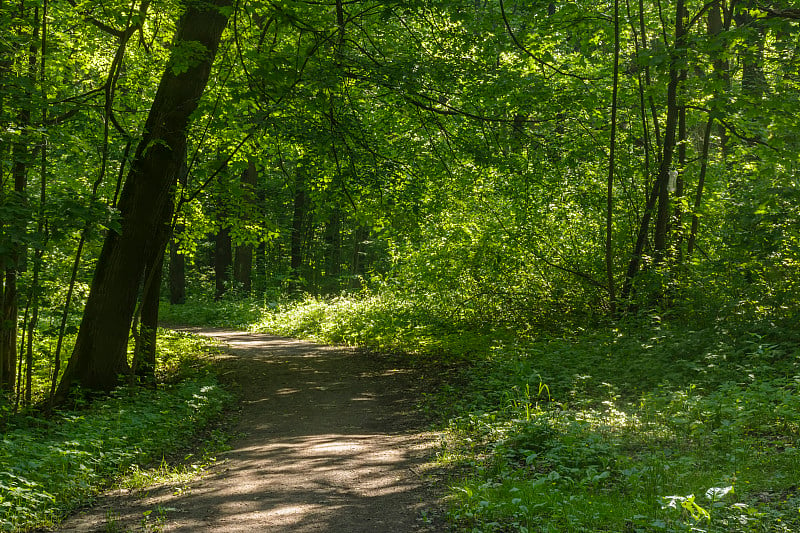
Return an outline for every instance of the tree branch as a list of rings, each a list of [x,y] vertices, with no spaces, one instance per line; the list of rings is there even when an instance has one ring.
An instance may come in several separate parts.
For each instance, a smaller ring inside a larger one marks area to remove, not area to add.
[[[507,32],[516,46],[522,51],[536,62],[542,66],[549,68],[562,75],[574,78],[584,82],[598,80],[602,78],[592,78],[579,76],[571,73],[566,72],[546,62],[534,54],[521,44],[515,35],[511,27],[506,14],[503,1],[501,0],[500,3],[501,13]]]

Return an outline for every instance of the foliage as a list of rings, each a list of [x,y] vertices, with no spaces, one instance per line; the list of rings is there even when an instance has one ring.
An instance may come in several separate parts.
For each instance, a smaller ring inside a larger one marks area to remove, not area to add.
[[[797,13],[783,3],[627,2],[618,12],[608,3],[418,1],[408,2],[243,2],[225,10],[231,19],[205,91],[186,133],[188,167],[176,177],[170,281],[189,292],[189,304],[163,306],[163,318],[171,323],[246,326],[333,342],[444,356],[470,363],[461,390],[449,389],[447,407],[482,462],[480,476],[464,486],[460,523],[477,529],[532,528],[519,507],[545,521],[536,528],[578,530],[589,521],[589,495],[618,531],[698,527],[780,527],[771,512],[791,522],[768,491],[763,512],[726,461],[793,461],[782,435],[794,436],[794,368],[800,300],[800,229],[797,114],[800,96]],[[28,1],[0,6],[0,421],[44,398],[73,344],[103,239],[120,229],[119,197],[162,72],[190,69],[207,51],[173,37],[184,2],[89,3]],[[703,445],[715,451],[706,476],[691,477],[679,457],[699,458]],[[186,345],[161,362],[158,371],[166,381],[179,381]],[[673,451],[656,461],[644,458],[657,444]],[[642,500],[625,522],[615,509]],[[535,393],[542,382],[552,394],[546,402]],[[625,438],[640,448],[624,458]],[[610,80],[619,65],[618,97]],[[673,497],[662,510],[658,496]]]
[[[67,513],[88,502],[113,479],[126,474],[130,476],[155,463],[163,470],[163,458],[186,446],[199,431],[217,419],[221,411],[231,400],[230,396],[204,368],[201,357],[209,348],[208,343],[184,334],[170,334],[160,348],[161,359],[173,382],[156,390],[122,387],[108,398],[96,400],[75,411],[59,411],[53,417],[21,416],[14,418],[5,429],[0,446],[0,530],[19,531],[38,526],[55,524]],[[80,400],[80,391],[75,399]]]
[[[184,326],[188,325],[197,326],[201,325],[237,328],[247,328],[258,321],[262,314],[262,304],[252,299],[243,298],[227,299],[221,302],[212,302],[194,297],[183,304],[175,305],[163,302],[159,311],[159,315],[162,322],[173,326]]]
[[[434,395],[423,400],[425,408],[439,415],[448,435],[439,460],[456,472],[450,495],[450,518],[459,530],[484,531],[792,531],[800,526],[800,497],[792,475],[800,466],[800,369],[791,331],[772,331],[771,341],[753,333],[735,332],[725,323],[692,332],[684,324],[656,319],[630,321],[612,329],[595,328],[564,335],[527,339],[483,332],[463,337],[457,321],[450,321],[450,334],[428,343],[404,332],[419,319],[434,319],[415,324],[423,340],[447,332],[447,320],[428,308],[428,315],[401,313],[402,309],[415,309],[411,301],[374,296],[301,301],[269,312],[260,329],[427,354],[433,351],[446,361],[460,360],[458,376],[451,376]]]

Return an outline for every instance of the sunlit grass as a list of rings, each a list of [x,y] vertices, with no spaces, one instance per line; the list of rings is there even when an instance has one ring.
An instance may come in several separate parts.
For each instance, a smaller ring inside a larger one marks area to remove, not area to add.
[[[438,460],[459,475],[451,485],[449,517],[457,529],[466,531],[783,532],[800,530],[800,498],[796,472],[800,471],[800,370],[797,347],[744,332],[733,335],[723,326],[694,331],[658,320],[632,323],[618,329],[593,329],[560,336],[514,337],[507,333],[474,328],[431,306],[386,294],[364,298],[310,299],[267,311],[258,329],[325,341],[358,344],[458,361],[461,367],[423,407],[439,414],[448,430]]]
[[[57,412],[52,418],[19,415],[9,420],[0,443],[0,531],[22,531],[30,528],[54,525],[69,511],[88,502],[115,478],[131,487],[164,477],[185,476],[209,461],[211,456],[185,457],[187,466],[168,466],[164,459],[189,442],[220,413],[231,397],[207,370],[203,359],[210,347],[207,342],[184,334],[162,332],[159,343],[159,356],[170,382],[155,390],[119,388],[111,397],[95,401],[81,410]]]

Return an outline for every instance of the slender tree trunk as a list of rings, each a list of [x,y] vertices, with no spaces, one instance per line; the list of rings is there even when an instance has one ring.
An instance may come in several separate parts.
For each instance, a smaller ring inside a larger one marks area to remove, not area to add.
[[[694,202],[692,220],[690,232],[687,244],[687,256],[691,257],[695,248],[699,226],[699,210],[702,204],[702,200],[704,185],[708,164],[708,158],[711,132],[713,127],[714,121],[714,117],[709,117],[704,133],[701,158],[701,164],[697,187]]]
[[[17,328],[18,314],[17,273],[16,268],[10,267],[5,270],[5,278],[2,293],[2,308],[0,308],[0,392],[13,393],[14,389],[17,352]]]
[[[146,268],[142,297],[139,326],[134,352],[133,368],[135,376],[139,378],[140,383],[155,387],[156,351],[156,345],[159,310],[159,300],[162,277],[164,252],[163,245],[155,263]]]
[[[613,260],[613,191],[615,168],[615,158],[617,119],[617,102],[619,71],[620,37],[619,16],[619,0],[614,0],[614,37],[615,41],[611,111],[611,124],[607,186],[606,211],[605,258],[607,288],[609,296],[609,306],[612,316],[616,314],[616,303]]]
[[[215,282],[215,299],[220,300],[227,290],[229,284],[231,268],[233,259],[231,249],[232,244],[231,242],[230,231],[228,227],[222,227],[215,236],[214,260]]]
[[[27,248],[19,242],[25,240],[24,236],[27,231],[27,220],[16,219],[8,228],[13,240],[10,263],[6,265],[6,274],[3,307],[0,311],[0,389],[12,393],[15,388],[17,359],[18,355],[17,339],[19,295],[17,288],[18,273],[25,271],[27,260]],[[14,193],[11,201],[18,204],[23,209],[27,207],[27,175],[30,164],[30,144],[31,112],[30,103],[33,98],[32,87],[36,81],[39,28],[39,10],[38,6],[33,9],[33,35],[27,58],[27,79],[29,84],[25,91],[25,101],[19,111],[17,118],[18,124],[22,131],[20,138],[12,147],[12,175],[14,182]],[[25,16],[24,2],[21,6],[21,15]]]
[[[6,272],[6,266],[10,261],[10,257],[0,253],[0,393],[7,388],[8,359],[9,355],[8,348],[9,344],[7,322],[6,287],[7,283]],[[10,78],[11,53],[3,39],[0,39],[0,88],[0,120],[5,122],[5,99],[7,92],[7,82]],[[7,201],[5,188],[6,182],[4,159],[8,157],[9,147],[4,136],[0,136],[0,206]],[[10,241],[7,236],[7,221],[0,220],[0,238],[4,244]],[[6,23],[6,8],[4,0],[0,0],[0,15],[2,22]]]
[[[325,242],[326,246],[325,261],[325,276],[328,280],[327,287],[328,291],[336,293],[340,289],[339,282],[339,278],[341,274],[342,244],[341,233],[341,210],[338,208],[334,208],[331,217],[326,226],[325,231]]]
[[[241,244],[236,246],[234,261],[234,278],[241,288],[244,293],[249,295],[252,289],[253,246],[250,244]],[[247,205],[243,212],[250,213],[253,205],[256,200],[257,170],[254,159],[250,158],[247,170],[243,173],[241,178],[243,193],[242,200]]]
[[[45,218],[47,198],[47,164],[48,160],[47,137],[42,140],[40,164],[40,193],[37,226],[37,233],[43,241],[37,244],[34,256],[33,277],[29,300],[31,311],[25,358],[26,362],[25,388],[24,393],[25,404],[30,406],[32,399],[32,383],[34,359],[33,354],[33,342],[38,323],[39,311],[40,276],[43,258],[48,239],[46,222]],[[47,28],[49,1],[45,0],[43,4],[41,48],[40,78],[41,100],[41,124],[47,124],[48,110],[46,79],[46,67],[48,26]]]
[[[307,201],[305,180],[303,173],[305,171],[299,168],[296,174],[294,196],[290,256],[290,268],[294,279],[291,289],[298,290],[302,283],[300,279],[302,273],[301,269],[303,262],[303,229],[306,216]]]
[[[221,10],[231,5],[230,0],[191,0],[178,25],[172,62],[186,63],[186,55],[181,48],[190,42],[193,50],[203,47],[206,54],[192,54],[194,60],[178,69],[169,64],[162,77],[118,204],[121,217],[121,232],[112,231],[108,233],[99,258],[74,350],[58,388],[55,399],[63,400],[74,383],[93,390],[109,390],[119,382],[119,375],[128,372],[127,352],[128,336],[136,303],[138,289],[147,261],[147,254],[158,247],[158,228],[166,222],[159,216],[168,211],[166,206],[174,201],[175,185],[185,151],[187,126],[208,81],[212,63],[228,16]]]
[[[686,146],[687,142],[686,121],[686,107],[681,104],[679,113],[678,134],[678,166],[675,187],[675,198],[676,200],[673,212],[671,227],[674,228],[675,242],[673,248],[675,253],[676,261],[679,265],[683,260],[683,239],[684,235],[683,226],[683,216],[681,199],[684,195],[684,172],[686,165]],[[686,73],[682,73],[682,79],[685,79]]]
[[[683,24],[684,0],[677,0],[675,22],[675,42],[670,61],[669,74],[669,81],[667,89],[667,112],[660,164],[658,174],[652,190],[648,198],[639,228],[635,245],[628,267],[621,295],[622,300],[627,300],[631,295],[634,279],[639,271],[648,234],[651,217],[657,203],[658,207],[656,215],[654,242],[655,259],[657,263],[663,260],[666,252],[670,215],[669,181],[673,157],[676,146],[676,134],[679,118],[678,91],[683,72],[678,70],[678,60],[685,52],[685,30]]]
[[[184,231],[185,227],[183,224],[176,224],[173,237],[170,242],[169,255],[170,253],[169,270],[170,303],[174,305],[183,304],[186,302],[186,290],[185,257],[180,251],[179,245],[176,238]]]
[[[658,194],[658,208],[655,226],[654,245],[655,257],[657,262],[662,261],[666,252],[669,219],[670,215],[670,198],[669,183],[673,157],[676,144],[676,132],[679,115],[679,108],[677,100],[677,93],[679,81],[679,73],[674,64],[677,60],[673,59],[669,73],[669,81],[667,91],[667,111],[662,156],[657,178]],[[683,0],[678,0],[679,9],[682,10]]]

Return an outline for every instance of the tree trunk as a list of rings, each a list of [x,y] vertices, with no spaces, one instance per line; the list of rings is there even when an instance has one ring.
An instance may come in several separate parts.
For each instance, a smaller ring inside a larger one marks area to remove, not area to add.
[[[638,273],[641,263],[649,229],[650,221],[657,201],[658,205],[654,244],[657,261],[662,259],[667,245],[667,233],[670,214],[669,203],[669,174],[675,147],[675,141],[678,118],[678,107],[677,94],[681,76],[677,68],[677,59],[682,47],[685,46],[685,33],[682,16],[684,9],[684,0],[678,0],[676,11],[675,46],[670,63],[667,102],[667,114],[663,144],[663,148],[658,175],[647,201],[637,235],[635,246],[629,262],[620,298],[626,301],[631,295],[634,278]]]
[[[611,127],[609,147],[606,206],[605,264],[606,270],[606,280],[609,299],[609,309],[612,316],[616,314],[616,303],[613,261],[613,190],[616,161],[615,157],[617,122],[617,106],[619,71],[620,37],[619,12],[619,0],[614,0],[614,41],[615,39],[613,74],[611,110]]]
[[[6,284],[7,286],[6,265],[11,259],[4,254],[0,254],[0,391],[7,389],[9,354],[9,332],[7,327]],[[4,119],[5,99],[8,90],[6,87],[9,76],[11,61],[11,55],[8,50],[4,49],[0,52],[0,120]],[[2,162],[8,155],[9,147],[4,136],[0,136],[0,205],[4,205],[6,201],[5,184],[5,166]],[[5,244],[9,241],[6,237],[6,221],[0,219],[0,243]],[[5,17],[5,4],[0,0],[0,17]],[[11,345],[16,345],[15,340]]]
[[[134,327],[134,337],[135,341],[133,363],[133,374],[140,379],[140,383],[155,387],[156,345],[160,294],[165,250],[170,237],[172,216],[174,211],[172,202],[167,202],[164,207],[165,211],[158,216],[163,222],[158,231],[154,248],[147,256],[143,278],[138,330]],[[186,161],[184,153],[181,161]]]
[[[169,280],[170,298],[170,303],[174,305],[184,304],[186,300],[186,286],[185,263],[185,257],[180,251],[178,243],[175,237],[184,231],[184,225],[179,224],[175,226],[173,239],[170,242]]]
[[[10,267],[5,270],[5,277],[2,289],[2,294],[0,310],[0,392],[14,392],[17,349],[17,322],[18,318],[17,293],[17,272],[15,267]]]
[[[236,247],[234,262],[234,278],[244,294],[249,295],[252,289],[252,273],[253,251],[252,245],[241,245]]]
[[[164,246],[154,263],[146,269],[142,298],[139,329],[136,338],[133,365],[135,376],[139,378],[140,383],[155,387],[156,348],[159,302],[163,266]]]
[[[708,164],[708,158],[711,133],[714,121],[714,117],[709,117],[705,129],[702,148],[701,161],[701,165],[696,192],[694,202],[691,227],[687,245],[687,256],[691,257],[695,248],[699,226],[699,211],[702,204],[704,185]]]
[[[244,293],[249,295],[252,289],[252,278],[253,248],[251,244],[243,244],[236,247],[234,262],[234,278]],[[246,213],[250,213],[256,200],[257,170],[254,159],[250,158],[248,162],[248,169],[241,175],[241,180],[243,192],[242,200],[246,205],[243,211]]]
[[[187,126],[207,83],[211,67],[228,16],[220,8],[231,6],[230,0],[191,0],[178,24],[172,59],[162,77],[118,204],[121,217],[121,231],[109,231],[99,257],[75,347],[58,388],[55,399],[64,400],[74,383],[93,390],[109,390],[119,383],[119,375],[128,372],[127,351],[128,338],[139,287],[149,254],[157,248],[159,228],[170,221],[162,218],[174,201],[175,185],[185,151]],[[188,42],[193,50],[201,46],[208,53],[190,55],[195,59],[186,65],[186,53],[181,50]]]
[[[12,245],[9,262],[5,266],[6,271],[2,305],[0,312],[0,391],[14,392],[15,386],[16,369],[18,352],[17,347],[18,308],[19,302],[17,287],[17,273],[25,271],[27,250],[24,244],[28,220],[18,218],[6,225]],[[25,99],[17,117],[17,123],[22,132],[18,141],[13,144],[12,155],[12,176],[14,183],[14,194],[9,200],[24,212],[27,205],[27,174],[30,163],[30,151],[28,146],[30,142],[31,112],[30,107],[25,107],[33,98],[32,88],[36,80],[39,25],[39,10],[38,5],[33,12],[33,36],[27,58],[27,86],[24,91]],[[23,3],[20,13],[25,18],[25,7]]]
[[[342,254],[341,221],[341,210],[335,207],[325,229],[326,254],[325,263],[325,277],[327,278],[326,289],[330,292],[335,293],[339,291],[340,287],[341,266]]]
[[[684,195],[684,173],[686,166],[686,146],[687,142],[686,121],[686,107],[681,104],[679,113],[678,134],[678,158],[677,173],[675,187],[675,197],[676,201],[673,211],[671,226],[675,236],[675,241],[673,247],[675,252],[676,262],[679,264],[683,262],[683,239],[684,235],[683,226],[683,222],[682,199]],[[683,72],[681,77],[685,79],[687,73]]]
[[[228,227],[224,227],[219,230],[215,237],[214,259],[215,281],[215,300],[220,300],[225,293],[229,284],[232,263],[231,242],[230,231]]]
[[[291,286],[291,290],[298,290],[302,285],[301,275],[302,275],[301,269],[303,261],[302,251],[304,222],[306,217],[307,199],[303,169],[298,169],[296,173],[293,207],[290,258],[290,264],[293,280]]]
[[[683,25],[684,0],[677,0],[675,23],[675,42],[671,57],[669,71],[669,81],[667,89],[667,112],[664,135],[662,157],[657,178],[658,190],[658,207],[655,227],[654,244],[655,258],[657,262],[663,260],[667,246],[667,239],[670,216],[670,200],[669,181],[673,157],[676,146],[676,133],[680,109],[678,103],[678,90],[681,77],[677,64],[679,55],[684,54],[683,50],[685,33]]]

